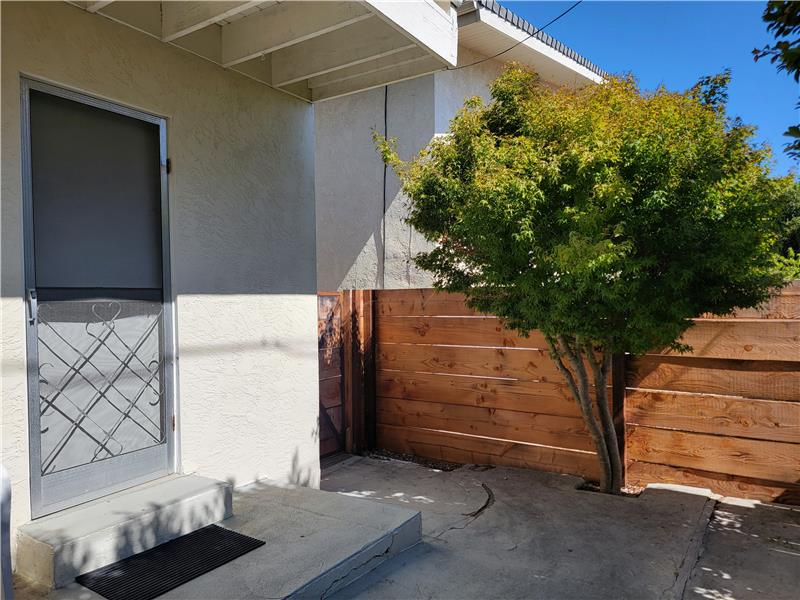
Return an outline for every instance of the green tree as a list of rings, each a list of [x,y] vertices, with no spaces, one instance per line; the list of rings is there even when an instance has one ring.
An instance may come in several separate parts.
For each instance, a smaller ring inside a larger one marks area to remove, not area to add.
[[[415,258],[419,266],[433,273],[437,289],[464,293],[471,308],[497,315],[524,336],[535,329],[544,333],[551,354],[579,406],[600,458],[603,491],[618,491],[622,483],[618,443],[606,392],[613,353],[639,353],[663,347],[688,350],[678,341],[697,315],[707,312],[722,314],[761,303],[783,281],[773,251],[778,241],[778,217],[789,179],[771,180],[768,171],[769,150],[750,144],[751,128],[724,118],[726,74],[702,80],[692,91],[641,93],[632,79],[617,79],[576,90],[538,86],[536,75],[513,64],[491,85],[491,104],[471,98],[451,123],[448,134],[437,137],[411,162],[400,161],[392,142],[375,137],[384,160],[396,170],[410,203],[408,221],[435,246]]]
[[[754,49],[753,54],[756,61],[762,58],[769,57],[771,63],[776,64],[779,71],[786,71],[796,82],[800,82],[800,3],[796,0],[775,0],[767,2],[762,18],[767,25],[767,29],[775,38],[775,43],[760,49]],[[796,160],[800,160],[800,124],[790,126],[784,134],[792,139],[786,146],[787,153]],[[800,108],[799,102],[796,108]]]

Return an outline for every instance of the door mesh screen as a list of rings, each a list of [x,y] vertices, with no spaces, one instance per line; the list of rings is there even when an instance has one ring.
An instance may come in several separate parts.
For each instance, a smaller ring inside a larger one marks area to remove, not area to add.
[[[141,300],[91,299],[40,302],[38,306],[38,338],[41,426],[41,473],[45,475],[160,444],[166,440],[163,410],[163,319],[161,302]]]

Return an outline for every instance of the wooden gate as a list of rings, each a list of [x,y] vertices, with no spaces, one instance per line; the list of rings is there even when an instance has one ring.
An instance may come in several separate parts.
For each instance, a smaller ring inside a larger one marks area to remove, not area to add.
[[[319,431],[320,453],[322,457],[345,450],[344,424],[345,423],[344,402],[342,300],[340,292],[318,294],[319,386]]]
[[[356,452],[374,446],[373,428],[365,425],[373,420],[374,403],[364,400],[374,398],[374,367],[372,334],[373,292],[363,290],[345,290],[344,292],[318,293],[319,387],[319,435],[321,456],[326,456],[339,452]]]

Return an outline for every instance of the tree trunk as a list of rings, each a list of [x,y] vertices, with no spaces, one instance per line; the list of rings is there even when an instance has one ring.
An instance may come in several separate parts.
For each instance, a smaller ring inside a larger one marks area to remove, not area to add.
[[[612,354],[607,348],[600,348],[601,357],[598,361],[593,348],[590,346],[583,349],[594,372],[596,401],[599,411],[601,425],[609,456],[610,465],[612,474],[611,491],[618,494],[623,484],[622,477],[622,465],[617,435],[612,413],[609,405],[607,389],[608,377],[611,370]]]
[[[584,421],[595,445],[601,468],[601,479],[600,486],[603,491],[610,492],[618,490],[614,486],[614,474],[605,435],[595,417],[590,393],[589,380],[583,360],[583,353],[574,339],[569,339],[565,336],[559,336],[557,340],[548,336],[547,341],[551,351],[551,355],[558,369],[565,378],[572,395],[579,404]],[[572,369],[567,368],[562,359],[565,355]]]

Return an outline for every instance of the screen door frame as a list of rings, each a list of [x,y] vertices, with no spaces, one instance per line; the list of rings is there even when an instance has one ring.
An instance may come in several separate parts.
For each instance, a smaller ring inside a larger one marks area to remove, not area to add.
[[[26,332],[29,439],[29,464],[32,519],[40,517],[173,473],[177,471],[175,418],[177,405],[175,362],[175,330],[174,305],[171,286],[167,158],[167,125],[166,118],[31,78],[21,76],[21,138],[24,259],[24,295]],[[60,473],[48,475],[48,479],[59,478],[56,484],[69,497],[51,501],[44,497],[41,467],[39,368],[37,322],[31,322],[29,313],[32,307],[29,290],[36,290],[30,113],[30,90],[34,90],[157,125],[159,133],[159,154],[161,227],[164,364],[163,374],[165,443],[133,452],[115,459],[115,466],[125,469],[131,476],[126,481],[104,485],[103,462],[79,466]],[[166,469],[147,472],[155,452],[166,452]],[[93,491],[77,492],[88,483]],[[70,487],[75,487],[76,493],[69,495]]]

